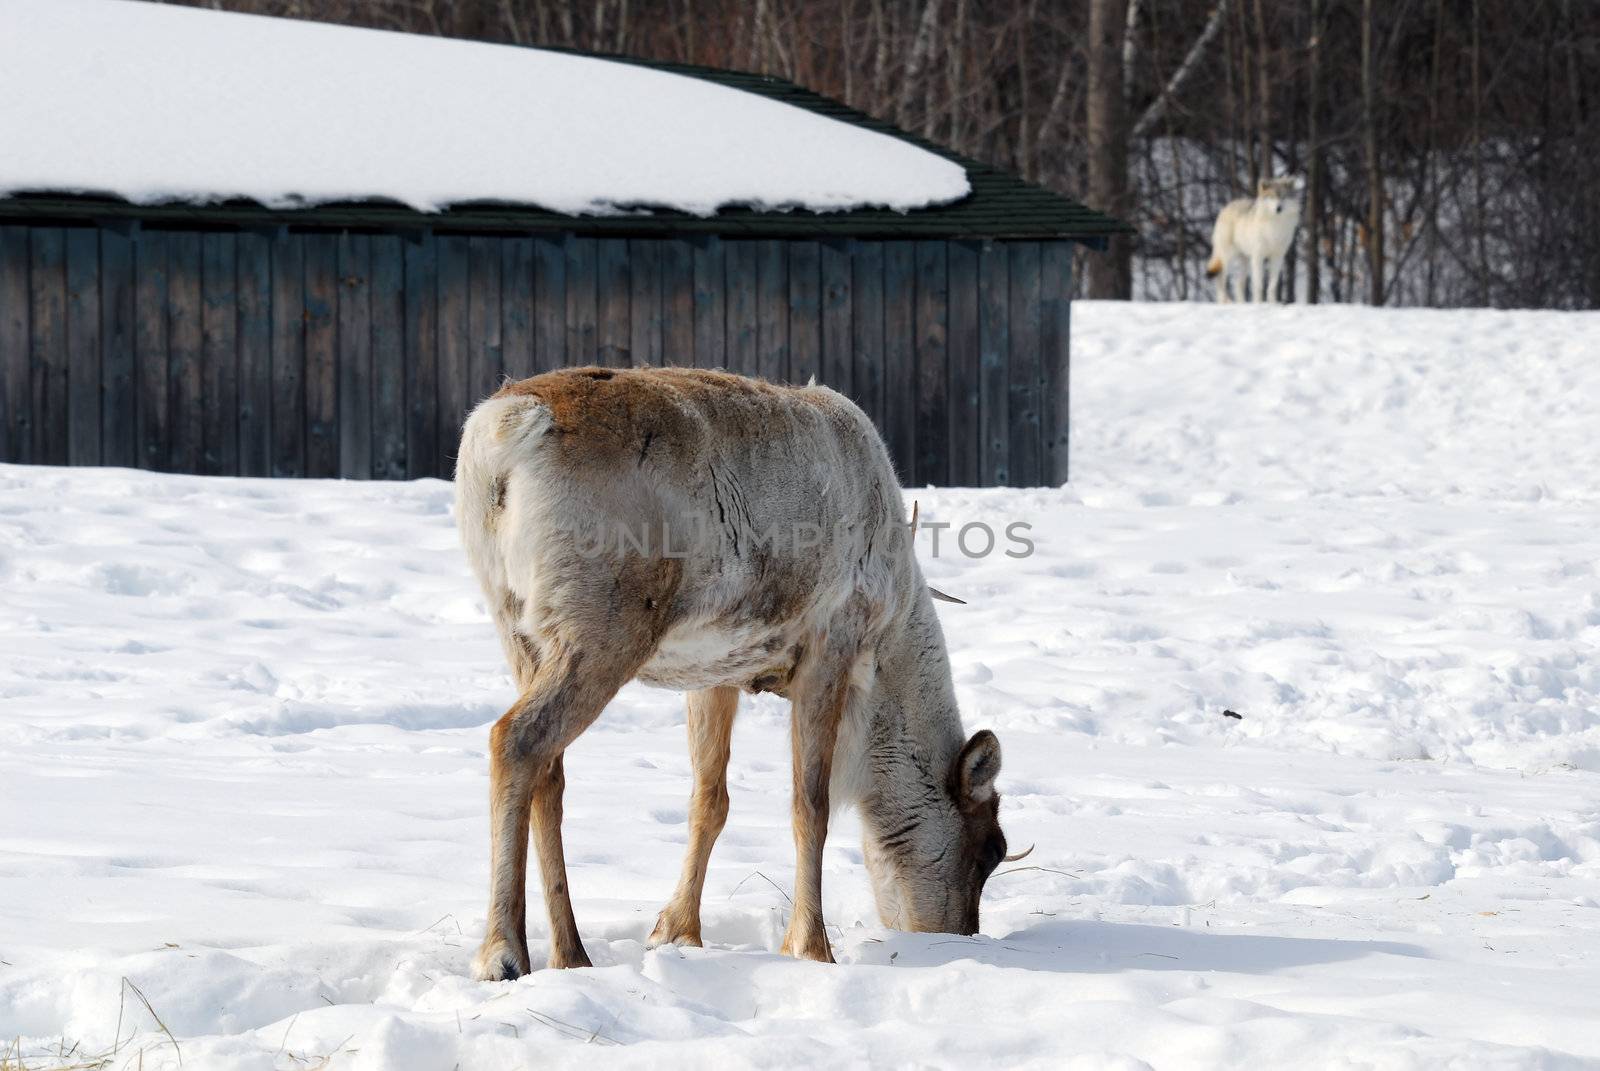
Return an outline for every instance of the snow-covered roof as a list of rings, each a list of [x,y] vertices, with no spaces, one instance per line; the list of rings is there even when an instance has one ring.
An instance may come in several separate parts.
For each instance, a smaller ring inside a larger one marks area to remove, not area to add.
[[[962,166],[892,136],[697,78],[592,57],[122,0],[0,0],[0,195],[47,191],[118,196],[139,204],[250,199],[275,208],[388,198],[427,212],[474,200],[530,205],[565,214],[611,214],[647,206],[707,215],[729,205],[832,211],[871,206],[905,211],[960,199],[970,188]]]

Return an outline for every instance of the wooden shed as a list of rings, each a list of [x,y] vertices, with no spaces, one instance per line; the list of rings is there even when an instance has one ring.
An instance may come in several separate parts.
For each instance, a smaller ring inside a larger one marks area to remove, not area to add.
[[[451,476],[460,425],[472,405],[503,381],[565,366],[674,364],[724,368],[789,383],[815,378],[853,397],[878,422],[907,485],[1032,486],[1064,483],[1068,473],[1070,291],[1074,244],[1098,245],[1125,226],[1061,196],[919,140],[843,105],[776,78],[697,67],[643,64],[763,96],[918,144],[964,167],[972,192],[957,202],[918,210],[782,211],[730,208],[706,217],[656,209],[588,217],[504,204],[459,204],[437,213],[371,200],[279,209],[240,199],[214,204],[135,204],[117,197],[18,192],[0,199],[0,462],[135,466],[186,473],[395,479]]]

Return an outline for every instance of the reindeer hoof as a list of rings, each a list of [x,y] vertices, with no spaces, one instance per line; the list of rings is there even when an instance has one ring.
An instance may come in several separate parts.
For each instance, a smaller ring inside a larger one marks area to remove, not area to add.
[[[473,977],[480,981],[507,981],[514,980],[528,973],[531,969],[526,952],[519,952],[504,941],[485,942],[475,958]]]
[[[780,950],[782,954],[796,958],[826,963],[836,962],[831,952],[831,948],[824,932],[819,929],[811,931],[808,935],[797,938],[792,927],[787,934]]]
[[[668,907],[661,912],[653,930],[647,940],[647,947],[654,948],[666,945],[701,947],[702,943],[698,919],[687,919],[681,914]]]
[[[551,969],[584,968],[593,966],[581,944],[574,950],[564,950],[553,947],[548,957],[547,966]]]

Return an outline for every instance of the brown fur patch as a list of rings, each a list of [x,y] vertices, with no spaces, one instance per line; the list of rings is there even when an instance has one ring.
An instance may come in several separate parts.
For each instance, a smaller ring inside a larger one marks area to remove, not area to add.
[[[758,434],[770,406],[750,406],[749,401],[767,399],[775,404],[791,389],[720,371],[681,368],[617,369],[591,367],[559,370],[504,385],[494,397],[534,397],[551,409],[550,434],[562,436],[564,448],[585,456],[618,459],[631,454],[639,464],[663,450],[681,462],[699,454],[702,429],[708,422],[721,430]]]
[[[653,649],[669,625],[677,591],[682,580],[683,560],[679,558],[655,558],[628,556],[618,567],[616,582],[621,604],[617,605],[617,622],[628,631],[630,638],[643,649]]]
[[[752,623],[769,626],[792,620],[809,604],[816,590],[821,564],[816,556],[775,553],[763,545],[753,549],[753,565],[757,578],[733,613],[736,623]]]
[[[780,664],[755,676],[745,688],[751,695],[767,692],[779,695],[787,698],[792,684],[804,658],[806,649],[803,644],[795,644],[786,651],[787,664]]]

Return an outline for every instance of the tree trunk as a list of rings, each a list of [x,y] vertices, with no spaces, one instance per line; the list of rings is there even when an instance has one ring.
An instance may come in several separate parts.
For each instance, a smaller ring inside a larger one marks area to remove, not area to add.
[[[1486,220],[1483,165],[1481,51],[1481,0],[1474,0],[1472,10],[1471,84],[1472,102],[1474,205],[1474,221],[1473,232],[1477,264],[1478,286],[1478,305],[1485,306],[1490,305],[1490,280],[1486,241]]]
[[[1307,139],[1309,152],[1306,203],[1306,223],[1307,265],[1306,302],[1314,304],[1320,300],[1321,272],[1323,154],[1320,138],[1321,86],[1322,14],[1323,0],[1311,0],[1307,63],[1308,69]]]
[[[946,131],[947,143],[953,145],[962,144],[964,139],[961,110],[965,80],[964,64],[967,26],[967,0],[957,0],[953,30],[948,47],[946,95]]]
[[[1369,288],[1369,303],[1376,306],[1384,304],[1384,196],[1383,177],[1378,154],[1376,83],[1376,57],[1374,53],[1374,0],[1363,0],[1361,35],[1362,120],[1368,184],[1367,241]]]
[[[1297,78],[1291,77],[1289,101],[1284,113],[1288,118],[1285,145],[1284,176],[1303,178],[1300,150],[1302,145],[1303,97],[1303,83]],[[1283,293],[1286,304],[1294,302],[1298,293],[1298,243],[1292,240],[1284,258],[1283,271]],[[1290,51],[1300,28],[1300,9],[1296,8],[1283,35],[1288,44],[1285,51]]]
[[[1260,179],[1273,178],[1275,171],[1271,125],[1271,84],[1266,17],[1264,9],[1264,0],[1254,0],[1254,18],[1256,35],[1257,109],[1258,158],[1260,162]]]
[[[1121,74],[1125,116],[1132,116],[1132,95],[1134,87],[1137,58],[1137,39],[1135,29],[1140,17],[1143,0],[1128,0],[1125,17],[1125,27],[1122,39],[1121,54],[1122,72]]]
[[[1429,123],[1424,144],[1424,181],[1427,193],[1426,244],[1427,249],[1424,276],[1425,304],[1431,307],[1436,304],[1436,286],[1438,270],[1439,234],[1439,214],[1441,199],[1441,187],[1439,161],[1440,150],[1435,140],[1441,125],[1440,114],[1441,72],[1444,56],[1445,0],[1436,0],[1434,16],[1434,33],[1432,49],[1429,103]]]
[[[1257,115],[1255,99],[1257,86],[1253,75],[1251,40],[1248,25],[1247,5],[1241,4],[1235,10],[1232,31],[1238,43],[1238,81],[1241,93],[1239,111],[1242,135],[1248,170],[1247,195],[1252,197],[1256,195],[1261,176],[1258,139],[1250,134]]]
[[[1127,215],[1128,156],[1127,127],[1122,84],[1121,39],[1127,25],[1127,0],[1090,0],[1086,118],[1088,177],[1087,192],[1090,206],[1120,217]],[[1088,296],[1103,299],[1128,299],[1131,295],[1131,251],[1128,238],[1113,238],[1106,253],[1088,256]]]
[[[906,68],[902,80],[900,97],[896,109],[897,122],[900,126],[909,128],[914,125],[911,111],[921,86],[923,72],[939,31],[940,0],[927,0],[920,16]],[[923,92],[924,117],[930,114],[928,104],[931,94]]]

